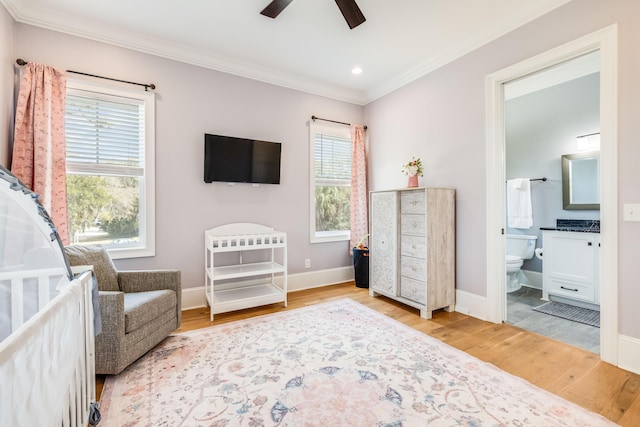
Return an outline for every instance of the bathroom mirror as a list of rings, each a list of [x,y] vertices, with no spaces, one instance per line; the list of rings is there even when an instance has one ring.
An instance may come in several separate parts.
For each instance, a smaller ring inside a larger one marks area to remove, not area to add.
[[[590,152],[562,155],[562,177],[563,209],[568,210],[600,210],[600,151]]]

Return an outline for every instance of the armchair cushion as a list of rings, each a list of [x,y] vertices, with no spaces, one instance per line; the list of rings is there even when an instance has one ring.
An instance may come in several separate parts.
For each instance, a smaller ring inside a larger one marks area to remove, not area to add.
[[[164,313],[170,310],[175,310],[176,304],[176,293],[171,290],[157,290],[153,291],[126,293],[124,295],[125,334],[132,332],[151,322],[158,317],[159,314]]]
[[[98,285],[99,291],[119,291],[117,275],[117,271],[105,247],[99,246],[88,246],[74,245],[65,247],[65,251],[68,259],[71,266],[84,265],[93,265],[93,269]]]

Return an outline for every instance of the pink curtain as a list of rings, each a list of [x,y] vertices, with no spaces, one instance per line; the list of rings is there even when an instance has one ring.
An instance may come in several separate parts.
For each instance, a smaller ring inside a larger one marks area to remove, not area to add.
[[[48,212],[57,228],[63,244],[68,244],[68,222],[67,217],[65,135],[64,122],[66,90],[66,72],[42,64],[28,63],[25,68],[19,91],[15,116],[15,127],[11,170],[25,185],[40,196],[40,200]]]
[[[350,234],[351,238],[350,251],[364,236],[368,234],[368,203],[367,180],[367,169],[365,139],[366,141],[364,125],[351,125],[352,153],[352,171],[351,186],[350,209]],[[368,245],[366,238],[363,244]]]

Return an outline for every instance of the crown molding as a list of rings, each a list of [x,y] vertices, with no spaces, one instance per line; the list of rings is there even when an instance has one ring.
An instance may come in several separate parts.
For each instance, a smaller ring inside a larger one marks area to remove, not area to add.
[[[373,86],[373,88],[364,92],[364,105],[369,103],[399,89],[420,78],[490,43],[537,19],[546,14],[570,2],[572,0],[565,0],[550,7],[542,8],[532,15],[523,21],[517,18],[513,18],[512,22],[501,31],[497,33],[493,33],[487,30],[485,34],[475,37],[475,42],[452,50],[448,53],[437,58],[422,62],[422,63],[393,78]]]
[[[600,58],[599,51],[595,51],[584,55],[577,57],[562,64],[529,76],[525,78],[511,82],[505,85],[504,92],[505,100],[509,100],[545,89],[554,86],[559,85],[589,75],[600,72]]]
[[[94,22],[73,20],[62,14],[31,7],[27,9],[19,0],[0,0],[12,17],[16,22],[108,44],[140,52],[258,81],[358,105],[364,105],[365,101],[364,92],[285,72],[245,61],[208,52],[196,50],[189,47],[154,38],[136,32],[119,29],[117,33],[109,26]]]
[[[498,33],[492,33],[488,27],[485,34],[474,37],[474,42],[457,48],[437,58],[426,61],[392,78],[374,84],[371,89],[359,90],[337,85],[228,57],[194,49],[131,31],[118,29],[95,22],[77,20],[57,11],[30,6],[29,2],[17,0],[0,0],[15,21],[20,23],[34,26],[137,51],[270,84],[362,106],[374,101],[452,62],[563,5],[571,0],[565,0],[550,7],[541,7],[537,12],[523,21],[520,17],[514,17],[511,23]]]

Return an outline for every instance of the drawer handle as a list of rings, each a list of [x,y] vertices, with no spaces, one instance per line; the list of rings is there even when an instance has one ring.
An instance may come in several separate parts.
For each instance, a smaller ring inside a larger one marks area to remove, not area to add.
[[[579,291],[578,289],[568,288],[564,286],[561,286],[561,289],[577,292]]]
[[[415,271],[413,272],[417,271],[417,268],[416,267],[412,267],[412,271]]]
[[[415,244],[413,245],[412,246],[413,249],[417,249],[417,247]]]
[[[413,222],[415,223],[412,224],[415,229],[417,227],[417,223]]]

